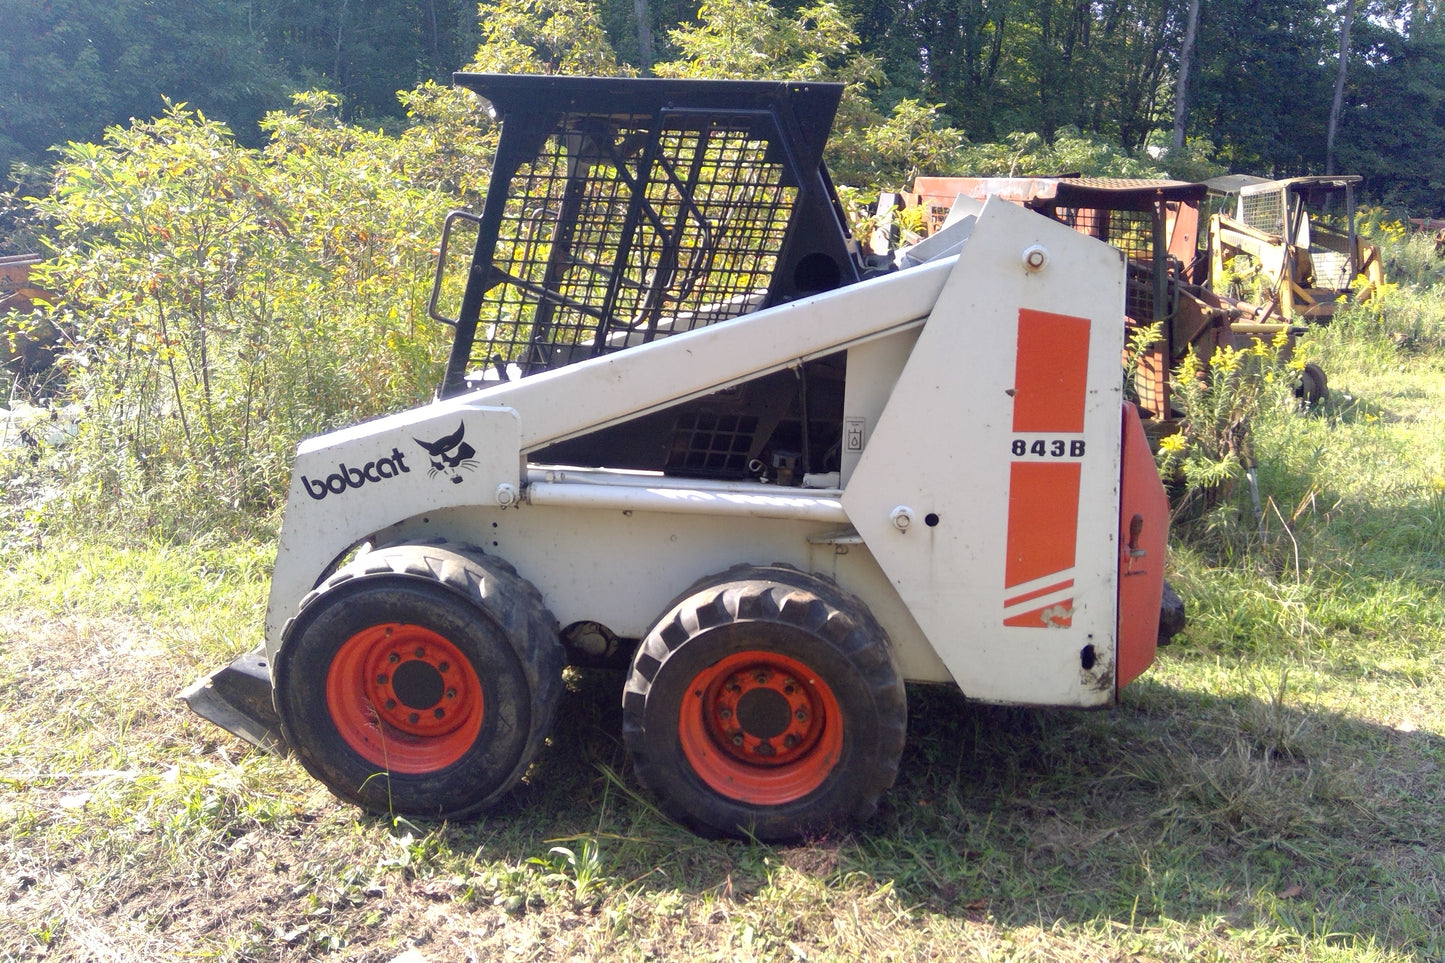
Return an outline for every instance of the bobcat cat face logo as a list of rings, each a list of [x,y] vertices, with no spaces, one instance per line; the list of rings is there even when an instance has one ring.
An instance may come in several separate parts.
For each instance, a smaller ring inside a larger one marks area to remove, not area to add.
[[[413,438],[429,454],[431,467],[428,476],[434,476],[439,473],[446,475],[453,484],[460,484],[463,480],[460,469],[472,470],[476,467],[475,449],[463,440],[465,426],[463,422],[455,432],[436,441],[428,442]]]

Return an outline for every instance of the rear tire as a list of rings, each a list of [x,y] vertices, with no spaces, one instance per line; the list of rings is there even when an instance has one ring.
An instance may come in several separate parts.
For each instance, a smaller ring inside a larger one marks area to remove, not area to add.
[[[742,835],[772,841],[819,833],[869,817],[896,776],[906,728],[906,697],[887,636],[859,600],[823,580],[787,567],[740,567],[696,586],[667,611],[638,649],[624,694],[624,738],[638,778],[659,797],[665,813],[703,833]]]
[[[540,749],[549,730],[562,689],[563,652],[555,622],[537,591],[505,562],[453,543],[390,546],[365,554],[338,570],[303,600],[297,617],[287,626],[275,663],[275,701],[285,737],[305,769],[339,797],[373,812],[420,818],[460,818],[484,809],[515,784]]]

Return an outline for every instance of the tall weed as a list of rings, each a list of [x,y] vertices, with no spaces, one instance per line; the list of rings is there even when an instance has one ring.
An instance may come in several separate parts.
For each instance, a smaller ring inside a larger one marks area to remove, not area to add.
[[[1283,414],[1295,408],[1294,388],[1304,361],[1286,358],[1287,335],[1282,334],[1269,344],[1257,339],[1249,348],[1218,347],[1204,359],[1191,346],[1173,379],[1175,405],[1183,412],[1178,432],[1161,438],[1159,449],[1160,472],[1175,483],[1175,519],[1196,539],[1224,539],[1216,547],[1227,552],[1240,547],[1252,537],[1249,524],[1240,525],[1241,513],[1236,498],[1241,482],[1254,483],[1252,472],[1257,463],[1253,428],[1263,420]],[[1255,492],[1251,492],[1251,506],[1257,522],[1261,512]]]

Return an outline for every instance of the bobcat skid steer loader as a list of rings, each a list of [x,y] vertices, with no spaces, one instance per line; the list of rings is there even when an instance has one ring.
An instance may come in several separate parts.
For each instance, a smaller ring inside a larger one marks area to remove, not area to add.
[[[981,703],[1103,707],[1146,668],[1181,610],[1160,622],[1169,509],[1136,412],[1121,400],[1125,266],[1121,252],[1017,206],[993,200],[923,244],[884,261],[861,258],[820,158],[842,88],[832,84],[458,75],[456,81],[486,98],[503,126],[489,192],[481,214],[453,213],[445,229],[433,313],[457,291],[454,346],[435,403],[305,441],[296,457],[261,648],[185,692],[196,712],[263,746],[288,746],[305,768],[345,801],[411,817],[456,818],[483,811],[520,778],[549,734],[567,663],[629,666],[620,695],[632,771],[671,815],[701,831],[779,839],[867,817],[894,780],[905,738],[905,680],[952,685]],[[465,231],[472,254],[463,278],[446,271]]]

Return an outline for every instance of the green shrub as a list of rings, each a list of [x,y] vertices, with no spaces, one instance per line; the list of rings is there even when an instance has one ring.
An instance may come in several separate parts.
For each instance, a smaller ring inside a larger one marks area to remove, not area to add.
[[[261,153],[238,147],[227,128],[178,105],[159,118],[109,130],[102,145],[72,144],[62,150],[52,194],[33,203],[51,225],[52,249],[43,282],[63,295],[62,323],[74,341],[61,361],[67,397],[84,407],[78,439],[50,463],[67,478],[64,515],[176,537],[264,518],[276,508],[296,443],[307,436],[425,400],[435,381],[446,338],[425,317],[435,240],[450,197],[409,177],[402,141],[342,124],[334,118],[335,97],[315,92],[298,96],[294,109],[267,118],[271,142]]]

